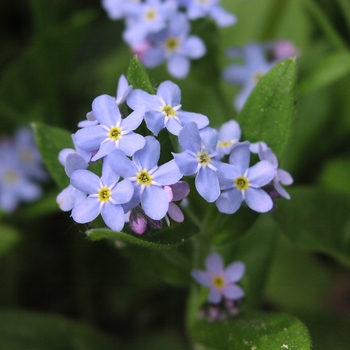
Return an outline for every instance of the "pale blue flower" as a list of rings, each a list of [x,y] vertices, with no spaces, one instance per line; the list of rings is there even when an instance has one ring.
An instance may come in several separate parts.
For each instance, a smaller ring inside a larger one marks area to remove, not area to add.
[[[235,213],[240,207],[244,200],[250,208],[258,212],[266,212],[272,209],[273,205],[271,197],[261,188],[269,183],[274,178],[274,169],[271,163],[265,160],[261,161],[249,168],[250,155],[249,144],[247,141],[236,145],[231,152],[229,161],[233,166],[233,170],[230,175],[230,177],[220,178],[220,187],[223,191],[217,201],[216,204],[220,212],[231,214]]]
[[[101,95],[93,100],[92,107],[94,117],[98,120],[99,124],[94,126],[86,127],[77,131],[75,135],[75,142],[78,147],[86,151],[99,151],[92,157],[92,161],[96,161],[116,149],[121,149],[126,155],[130,156],[143,147],[145,143],[144,137],[133,132],[142,122],[145,110],[145,106],[140,106],[126,118],[122,118],[118,107],[113,97],[106,95]]]
[[[273,183],[276,191],[282,196],[287,199],[290,199],[290,195],[287,192],[280,184],[287,185],[291,185],[293,182],[293,178],[288,172],[284,170],[279,168],[278,160],[276,155],[274,153],[271,148],[267,146],[265,142],[258,142],[250,147],[251,152],[260,154],[259,155],[260,160],[264,160],[268,161],[273,165],[275,173],[274,174]]]
[[[183,126],[190,122],[195,122],[200,129],[208,125],[209,121],[207,117],[198,113],[186,112],[181,109],[181,92],[178,86],[170,81],[165,81],[158,86],[157,95],[152,95],[140,89],[133,90],[130,94],[127,100],[128,105],[134,110],[144,103],[147,107],[146,110],[145,119],[148,129],[152,131],[154,135],[158,135],[159,131],[164,128],[167,128],[169,132],[175,135],[178,135]]]
[[[188,20],[183,13],[176,13],[170,20],[167,28],[153,36],[149,36],[147,40],[150,44],[145,49],[140,58],[145,66],[150,68],[155,67],[166,61],[167,63],[167,68],[170,74],[175,77],[181,79],[186,77],[190,70],[190,59],[197,59],[205,55],[206,51],[206,48],[202,39],[195,35],[189,35],[190,29],[190,25]]]
[[[243,107],[248,97],[260,79],[274,66],[276,62],[269,62],[266,57],[265,53],[266,47],[255,43],[251,43],[240,49],[233,49],[228,52],[230,57],[244,59],[244,64],[233,64],[227,67],[223,72],[223,79],[230,83],[242,86],[242,91],[235,97],[235,105],[237,110],[240,111]]]
[[[234,146],[239,140],[241,136],[241,129],[238,123],[234,120],[230,120],[222,125],[219,130],[219,134],[218,138],[219,138],[216,150],[217,154],[216,158],[219,159],[223,158],[226,155],[230,154],[231,151]]]
[[[224,176],[230,176],[232,166],[221,162],[215,158],[216,154],[216,148],[218,141],[218,133],[214,128],[207,127],[199,131],[197,125],[193,122],[192,122],[185,125],[179,134],[179,142],[185,151],[178,154],[174,154],[174,159],[182,174],[186,176],[196,174],[195,185],[198,192],[201,196],[209,202],[213,202],[220,196],[220,189],[218,177],[218,173],[220,173]]]
[[[87,170],[82,169],[74,171],[71,175],[71,185],[80,191],[88,195],[86,199],[73,208],[71,215],[76,223],[87,223],[92,221],[100,214],[108,227],[115,231],[121,231],[124,226],[124,211],[121,205],[130,201],[133,195],[133,186],[129,180],[124,180],[118,183],[119,177],[112,170],[107,162],[104,161],[101,179],[95,174]]]
[[[245,264],[239,261],[234,262],[224,269],[224,263],[222,257],[216,253],[211,253],[205,260],[206,271],[197,269],[193,269],[191,273],[192,277],[200,284],[211,289],[208,298],[209,302],[217,304],[224,298],[230,300],[238,300],[244,297],[245,294],[242,288],[235,284],[240,281],[245,272]]]
[[[158,32],[167,26],[167,22],[177,11],[177,3],[173,0],[167,0],[163,1],[159,0],[147,0],[132,6],[129,5],[127,10],[128,20],[126,21],[127,27],[123,34],[123,39],[131,46],[140,45],[145,39],[148,34]]]
[[[165,217],[169,207],[169,201],[166,191],[163,186],[171,185],[179,181],[182,176],[173,159],[172,160],[160,166],[157,165],[160,155],[160,143],[153,137],[147,135],[145,147],[135,153],[132,161],[119,150],[114,151],[107,156],[107,160],[115,173],[133,182],[134,188],[134,195],[130,202],[124,206],[125,211],[132,209],[141,202],[142,207],[145,212],[151,219],[159,220]]]

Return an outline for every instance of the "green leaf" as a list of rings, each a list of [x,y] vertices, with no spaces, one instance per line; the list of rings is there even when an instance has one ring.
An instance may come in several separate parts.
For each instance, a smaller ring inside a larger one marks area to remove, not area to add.
[[[350,74],[350,52],[336,52],[338,53],[331,54],[323,58],[319,61],[302,81],[300,84],[299,91],[301,95],[303,95],[324,87],[338,80],[346,75]]]
[[[20,239],[20,235],[18,231],[13,227],[6,225],[0,225],[0,256],[1,256],[10,250]]]
[[[42,156],[45,164],[52,177],[60,189],[66,188],[69,184],[69,179],[64,170],[64,167],[59,163],[58,158],[59,153],[62,149],[67,148],[74,148],[74,147],[70,133],[66,131],[59,128],[48,126],[44,124],[40,123],[32,123],[32,125],[35,135],[37,145]]]
[[[303,350],[311,350],[311,344],[307,329],[301,321],[294,317],[284,314],[254,313],[249,314],[247,313],[231,319],[227,321],[211,323],[199,320],[194,323],[191,328],[192,338],[198,349],[223,350],[270,350],[274,349]]]
[[[283,232],[287,235],[290,240],[300,248],[312,251],[325,253],[331,256],[350,268],[350,222],[347,208],[350,208],[350,197],[345,195],[320,188],[301,188],[290,189],[291,200],[282,200],[278,201],[276,210],[271,214]]]
[[[265,75],[263,76],[250,95],[238,117],[239,122],[243,132],[244,138],[251,142],[264,141],[270,146],[280,159],[286,146],[289,138],[294,108],[296,73],[296,63],[294,57],[280,62]]]
[[[126,243],[130,243],[149,248],[169,248],[183,243],[191,237],[199,232],[199,228],[191,222],[189,218],[185,218],[184,222],[180,224],[172,223],[170,227],[167,227],[161,230],[157,230],[149,235],[139,235],[113,231],[108,229],[96,229],[88,230],[86,233],[89,238],[93,240],[99,240],[104,238],[121,241]]]
[[[91,349],[121,349],[115,341],[88,326],[71,321],[62,317],[31,312],[8,310],[0,310],[0,348],[3,349],[19,350],[23,349],[30,350],[61,350],[65,349],[76,350],[82,349],[86,350]]]
[[[151,94],[155,94],[155,90],[151,83],[147,73],[145,69],[136,56],[134,56],[131,61],[128,70],[127,74],[127,78],[128,82],[132,85],[134,89],[141,89]]]

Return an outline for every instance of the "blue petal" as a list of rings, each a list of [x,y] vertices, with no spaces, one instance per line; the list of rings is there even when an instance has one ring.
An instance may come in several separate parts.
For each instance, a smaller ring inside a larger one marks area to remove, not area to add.
[[[109,127],[115,126],[116,124],[121,118],[120,112],[118,107],[114,98],[108,95],[101,95],[94,99],[92,106],[93,113],[95,117],[100,123]]]
[[[191,273],[192,277],[200,284],[204,286],[209,287],[211,286],[211,279],[208,273],[204,271],[196,269],[195,269],[191,271]]]
[[[201,151],[202,141],[198,129],[198,127],[195,122],[191,122],[191,123],[186,124],[180,132],[179,135],[179,142],[182,147],[186,150],[196,153],[200,151]]]
[[[179,154],[173,154],[176,164],[183,175],[188,176],[196,173],[197,171],[198,166],[198,162],[194,156],[185,151]]]
[[[102,173],[101,180],[104,185],[109,187],[117,183],[119,179],[119,175],[116,174],[110,166],[108,161],[104,161],[103,164],[102,169]]]
[[[235,188],[232,188],[232,189],[225,191],[221,194],[216,202],[217,207],[220,212],[228,214],[232,214],[236,212],[240,207],[243,200],[242,193]]]
[[[145,137],[146,142],[144,148],[140,150],[135,153],[133,159],[136,164],[141,166],[143,170],[144,169],[150,170],[156,167],[159,159],[160,153],[160,145],[158,141],[153,137],[152,136],[149,136]]]
[[[112,199],[118,204],[123,204],[129,202],[133,196],[134,192],[134,187],[132,183],[129,180],[125,179],[117,184],[113,189],[112,192]]]
[[[208,297],[208,301],[212,303],[219,303],[221,301],[222,297],[221,292],[217,289],[213,287],[210,289],[210,293]]]
[[[179,86],[174,83],[170,81],[165,81],[159,85],[157,92],[157,95],[163,98],[166,104],[166,105],[175,106],[180,104],[181,100],[181,92]]]
[[[99,149],[101,142],[108,137],[108,132],[99,125],[95,125],[97,126],[88,127],[78,130],[74,135],[74,140],[75,144],[77,147],[87,151],[92,151],[98,149]]]
[[[245,294],[242,288],[236,285],[227,285],[229,286],[225,286],[222,292],[225,297],[226,298],[230,300],[237,300],[243,298]]]
[[[133,132],[130,133],[125,135],[124,134],[120,141],[119,147],[127,156],[131,156],[137,151],[141,149],[145,146],[145,138],[142,136]]]
[[[260,189],[253,188],[249,187],[245,192],[246,192],[245,196],[245,200],[247,204],[252,210],[263,213],[268,211],[272,209],[273,205],[273,202],[271,198],[264,190]]]
[[[145,114],[146,109],[146,105],[142,104],[137,107],[127,118],[123,119],[121,123],[121,127],[125,132],[129,132],[136,129],[141,123]]]
[[[103,218],[107,226],[113,230],[119,232],[123,229],[125,221],[124,216],[124,212],[123,208],[119,205],[113,205],[113,204],[109,202],[104,205],[101,211],[102,218]]]
[[[73,208],[71,215],[76,223],[87,223],[92,221],[98,216],[100,212],[99,207],[99,201],[94,197],[87,197],[85,200]]]
[[[245,264],[239,261],[238,261],[229,265],[225,270],[225,280],[228,282],[236,283],[237,282],[242,278],[245,272]]]
[[[167,63],[167,68],[170,74],[175,77],[179,79],[185,78],[188,74],[190,69],[190,62],[188,58],[178,54],[173,54],[169,59]]]
[[[164,126],[165,117],[161,112],[157,111],[150,111],[145,114],[145,119],[147,126],[147,127],[154,135],[158,135],[159,131],[163,129],[165,125]]]
[[[125,178],[136,176],[137,170],[137,169],[134,163],[128,158],[126,156],[122,151],[118,149],[112,152],[106,157],[105,161],[108,161],[109,164],[112,169],[116,174]]]
[[[204,115],[199,113],[187,112],[180,110],[177,113],[178,116],[181,121],[183,126],[191,122],[195,122],[197,125],[198,129],[202,129],[203,128],[209,124],[209,119]]]
[[[182,175],[179,169],[174,160],[172,160],[160,166],[153,174],[154,181],[155,181],[164,186],[166,185],[170,185],[174,184],[179,181],[182,177]]]
[[[217,145],[218,141],[218,131],[208,126],[198,131],[202,140],[206,147],[206,151],[210,154],[213,154],[216,150]]]
[[[198,37],[199,36],[192,35],[187,38],[181,45],[182,51],[186,56],[192,59],[197,59],[205,55],[206,52],[206,48],[204,43],[203,40]]]
[[[220,193],[220,189],[218,177],[216,172],[211,169],[207,167],[202,167],[199,171],[196,177],[195,181],[195,185],[198,192],[201,196],[209,202],[214,202],[219,197]]]
[[[147,215],[152,219],[157,220],[161,220],[165,216],[167,212],[169,207],[169,203],[167,195],[165,191],[162,187],[156,186],[147,186],[144,190],[141,195],[141,203],[142,207]]]
[[[68,154],[65,160],[65,171],[68,177],[73,173],[73,171],[80,169],[86,169],[88,168],[88,164],[81,156],[76,153],[71,153],[69,154]]]
[[[211,276],[220,275],[221,275],[224,269],[224,263],[222,258],[220,254],[216,253],[212,253],[206,258],[205,263],[205,265],[207,270]]]
[[[269,183],[274,178],[275,170],[273,166],[270,162],[264,160],[259,162],[250,168],[249,167],[248,176],[249,182],[253,185],[259,187],[261,187]]]
[[[87,194],[96,194],[100,188],[98,176],[91,172],[87,170],[76,170],[71,174],[71,178],[70,181],[73,187]]]
[[[148,49],[142,54],[141,59],[142,62],[145,66],[150,68],[155,67],[161,64],[165,59],[165,49],[160,47],[152,47]]]
[[[110,139],[105,142],[101,143],[100,147],[98,151],[91,159],[92,161],[96,161],[101,158],[104,157],[110,153],[117,149],[116,146],[115,141],[114,141]]]
[[[244,141],[246,142],[238,143],[233,147],[229,159],[230,164],[232,164],[238,167],[241,173],[243,175],[247,168],[248,170],[250,159],[250,157],[249,142]]]
[[[130,108],[134,110],[136,110],[141,106],[145,104],[146,104],[147,108],[146,110],[148,110],[159,107],[160,103],[158,98],[154,95],[152,95],[144,91],[139,89],[134,89],[136,90],[131,91],[127,98],[127,103]]]

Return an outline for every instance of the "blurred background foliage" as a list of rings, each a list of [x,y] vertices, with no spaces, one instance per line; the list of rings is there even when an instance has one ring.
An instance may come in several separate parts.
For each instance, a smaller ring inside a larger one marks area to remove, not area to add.
[[[238,89],[219,80],[220,71],[230,62],[224,55],[228,47],[241,46],[248,42],[263,42],[278,39],[290,39],[299,50],[297,96],[292,135],[280,165],[294,176],[296,189],[290,191],[292,199],[273,214],[275,223],[266,222],[264,227],[274,234],[274,244],[266,263],[266,274],[260,277],[266,287],[256,299],[259,309],[287,312],[300,318],[308,327],[315,349],[348,349],[350,342],[350,231],[349,208],[350,192],[349,178],[350,166],[350,4],[345,0],[332,1],[322,0],[223,0],[222,5],[238,17],[236,26],[212,30],[195,22],[193,30],[205,39],[210,52],[207,57],[193,62],[190,76],[184,80],[177,80],[170,77],[163,66],[148,71],[154,87],[169,79],[177,83],[182,91],[182,105],[185,110],[199,112],[208,116],[214,126],[237,116],[231,101]],[[56,349],[122,348],[133,349],[183,349],[191,348],[184,322],[187,291],[176,278],[162,282],[162,268],[152,271],[148,266],[161,263],[156,253],[137,247],[130,253],[130,247],[124,252],[105,240],[92,242],[83,234],[87,227],[76,225],[66,213],[60,212],[55,201],[58,190],[53,182],[47,182],[43,199],[36,203],[22,206],[12,215],[0,214],[0,345],[3,349],[22,349],[25,343],[28,349],[51,349],[50,339],[62,338]],[[64,128],[74,133],[78,122],[84,119],[95,97],[104,93],[114,96],[119,75],[126,73],[132,55],[121,39],[122,21],[109,21],[98,0],[14,0],[10,1],[0,0],[0,104],[1,134],[12,135],[17,127],[34,121]],[[326,209],[309,214],[316,221],[308,222],[299,212],[309,212],[312,204],[324,200]],[[300,239],[290,232],[297,223],[306,225],[311,233],[303,235]],[[259,233],[249,232],[238,245],[253,237],[256,245],[270,239],[267,235],[260,242]],[[334,242],[327,241],[322,230],[333,230],[336,238]],[[295,220],[284,221],[283,212],[295,210]],[[299,197],[298,190],[306,186],[317,192],[303,192]],[[23,334],[15,342],[12,334]],[[238,247],[234,258],[241,259]],[[203,66],[209,74],[203,76]],[[68,319],[81,324],[70,324]]]

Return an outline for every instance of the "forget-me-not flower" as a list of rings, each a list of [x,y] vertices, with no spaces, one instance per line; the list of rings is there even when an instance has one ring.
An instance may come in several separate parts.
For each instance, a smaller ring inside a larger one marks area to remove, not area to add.
[[[163,186],[171,185],[179,181],[183,177],[173,159],[162,165],[158,166],[158,162],[160,155],[160,144],[155,138],[147,135],[145,147],[135,153],[132,161],[119,150],[114,151],[107,156],[108,162],[115,173],[132,182],[134,186],[134,195],[132,199],[128,204],[124,206],[125,211],[130,210],[141,202],[142,207],[147,216],[155,220],[159,220],[164,218],[169,208],[169,201],[166,191]]]
[[[174,154],[174,159],[182,174],[186,176],[196,174],[195,185],[198,192],[201,196],[209,202],[213,202],[220,196],[220,189],[218,177],[218,172],[225,177],[230,176],[232,169],[232,165],[226,164],[216,159],[216,148],[218,140],[218,133],[214,128],[207,127],[199,131],[196,123],[192,122],[185,125],[179,134],[179,142],[185,151],[178,154]]]
[[[126,155],[130,156],[143,147],[145,143],[144,137],[133,132],[142,122],[145,110],[145,106],[141,106],[127,117],[123,119],[114,98],[108,95],[102,95],[94,99],[92,106],[93,114],[100,124],[83,128],[77,131],[75,135],[75,142],[78,147],[86,151],[90,151],[99,150],[92,158],[92,161],[96,161],[116,149],[121,149]]]
[[[166,128],[174,135],[178,135],[184,125],[190,122],[195,122],[200,129],[208,125],[209,121],[207,117],[198,113],[186,112],[181,109],[181,92],[179,86],[170,81],[165,81],[160,84],[157,91],[157,95],[152,95],[140,89],[133,90],[130,94],[127,100],[128,105],[133,109],[135,109],[140,105],[144,104],[147,105],[145,119],[148,128],[157,136],[161,129]]]
[[[222,257],[216,253],[211,253],[205,260],[206,271],[195,269],[191,272],[192,277],[200,284],[211,289],[208,297],[208,301],[216,304],[220,302],[223,297],[229,300],[238,300],[244,297],[245,294],[242,288],[235,284],[240,281],[245,272],[245,264],[239,261],[234,262],[224,269],[224,263]]]
[[[218,138],[219,138],[216,150],[217,154],[216,158],[219,159],[223,158],[226,155],[230,154],[231,151],[234,146],[239,140],[241,136],[241,129],[238,123],[234,120],[230,120],[222,125],[219,130],[219,134]]]
[[[129,180],[124,180],[119,183],[119,176],[114,173],[107,162],[103,162],[103,166],[101,179],[95,174],[87,170],[82,169],[74,171],[71,175],[71,184],[78,190],[88,195],[85,200],[80,203],[73,208],[71,215],[76,223],[87,223],[92,221],[100,214],[108,227],[116,231],[122,231],[125,222],[124,215],[124,210],[121,204],[127,203],[133,197],[133,186]]]
[[[265,160],[261,161],[249,168],[250,155],[249,142],[243,142],[236,145],[231,152],[229,160],[230,164],[233,164],[233,170],[229,178],[220,178],[220,187],[223,191],[216,202],[216,204],[220,212],[228,214],[232,214],[236,212],[244,200],[250,208],[258,212],[266,212],[272,209],[273,205],[271,197],[261,188],[270,182],[274,176],[274,168],[271,163]]]
[[[149,36],[147,40],[150,44],[143,52],[140,58],[145,66],[151,68],[160,65],[162,62],[167,61],[167,68],[170,74],[175,77],[180,79],[184,78],[188,75],[190,68],[190,59],[197,59],[205,55],[206,51],[206,48],[202,39],[195,35],[189,35],[190,29],[190,23],[183,13],[178,13],[171,18],[167,27],[162,31],[153,36]]]

